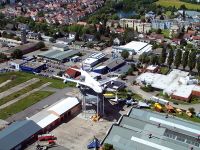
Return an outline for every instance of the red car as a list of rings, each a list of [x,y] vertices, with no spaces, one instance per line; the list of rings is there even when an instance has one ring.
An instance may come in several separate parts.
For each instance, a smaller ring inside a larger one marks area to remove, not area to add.
[[[45,136],[42,136],[38,137],[38,140],[41,141],[54,140],[56,140],[56,137],[51,135],[47,136],[49,135]]]

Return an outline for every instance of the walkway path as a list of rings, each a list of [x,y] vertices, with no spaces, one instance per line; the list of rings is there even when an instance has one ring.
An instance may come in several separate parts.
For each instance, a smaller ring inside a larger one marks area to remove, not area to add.
[[[35,89],[33,89],[33,90],[26,93],[20,96],[15,99],[8,102],[0,106],[0,109],[2,109],[9,106],[10,105],[17,102],[22,99],[28,96],[33,93],[34,93],[50,85],[51,83],[52,82],[47,82],[49,83],[46,83],[39,87]]]
[[[0,94],[0,99],[1,99],[7,96],[19,91],[37,82],[41,80],[37,78],[34,78],[18,85],[7,90],[1,93]]]
[[[4,86],[13,80],[8,80],[0,84],[0,88]]]

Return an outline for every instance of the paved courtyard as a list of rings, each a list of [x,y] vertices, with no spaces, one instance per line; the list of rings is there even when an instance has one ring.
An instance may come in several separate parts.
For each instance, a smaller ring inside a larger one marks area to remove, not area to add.
[[[57,138],[57,144],[62,147],[63,147],[63,150],[67,149],[72,150],[87,150],[87,144],[92,140],[94,136],[98,138],[101,141],[105,137],[106,133],[114,122],[118,121],[119,117],[123,114],[127,114],[127,112],[132,108],[128,108],[125,106],[118,106],[107,101],[106,104],[107,102],[105,113],[106,114],[105,119],[100,119],[100,121],[98,122],[94,122],[89,119],[84,118],[85,114],[81,113],[77,116],[68,121],[63,123],[50,132],[52,134],[56,136]],[[35,146],[35,142],[34,144],[27,148],[27,150],[34,150]],[[53,148],[56,149],[56,147]]]

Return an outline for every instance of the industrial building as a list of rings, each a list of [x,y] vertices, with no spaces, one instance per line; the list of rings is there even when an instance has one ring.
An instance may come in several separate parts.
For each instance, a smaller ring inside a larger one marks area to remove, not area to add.
[[[34,121],[37,125],[41,127],[44,134],[47,131],[49,131],[57,126],[62,123],[62,121],[66,120],[75,115],[81,110],[81,106],[79,101],[77,98],[73,97],[67,97],[69,98],[62,99],[56,103],[49,107],[45,109],[31,117],[26,119]]]
[[[42,63],[36,62],[27,61],[27,62],[21,64],[20,66],[20,70],[23,71],[33,73],[40,73],[43,69],[44,71],[47,67],[46,64]]]
[[[110,62],[106,65],[107,67],[108,72],[112,72],[118,69],[124,65],[125,65],[126,62],[122,59],[118,58],[116,59],[115,59]]]
[[[41,127],[39,126],[34,122],[30,120],[25,120],[21,121],[18,121],[13,123],[6,128],[0,132],[0,149],[3,150],[19,150],[24,148],[29,142],[37,137],[37,133],[39,133],[41,129]]]
[[[200,125],[182,120],[175,117],[154,112],[140,109],[132,109],[128,114],[121,117],[117,123],[112,125],[102,143],[108,143],[113,145],[115,149],[126,150],[200,150],[200,142],[199,138],[200,132]]]
[[[64,63],[65,62],[69,61],[71,57],[76,56],[74,55],[78,55],[81,53],[77,50],[70,50],[66,51],[54,50],[51,50],[47,51],[38,55],[38,57],[51,61],[60,62]]]
[[[11,60],[10,64],[14,69],[23,71],[33,73],[37,73],[41,72],[41,71],[46,69],[47,68],[46,64],[37,62],[23,60],[17,59],[12,61]]]
[[[107,72],[107,66],[99,66],[95,68],[92,70],[92,71],[96,73],[102,74],[106,74]]]
[[[163,93],[168,95],[169,96],[174,99],[186,101],[188,101],[190,100],[192,96],[200,96],[200,86],[198,86],[198,80],[191,76],[189,76],[189,72],[181,71],[182,70],[173,69],[169,74],[165,75],[160,74],[156,73],[152,73],[148,72],[141,74],[136,80],[137,83],[141,85],[150,85],[154,88],[156,89],[163,90]]]
[[[88,58],[83,61],[83,66],[85,67],[89,67],[89,68],[93,67],[98,64],[102,62],[106,55],[107,54],[101,53],[93,53],[93,54],[88,57]]]
[[[12,53],[17,49],[21,50],[22,51],[24,55],[32,52],[37,50],[41,48],[39,45],[39,41],[38,43],[29,43],[17,46],[18,47],[11,48],[8,50],[3,51],[3,52],[7,57],[11,57]]]
[[[56,44],[55,43],[53,47],[52,45],[52,50],[56,50],[65,51],[69,50],[69,47],[67,45],[59,43]]]
[[[122,51],[127,50],[130,54],[131,55],[140,55],[144,53],[147,53],[152,51],[152,45],[149,44],[144,42],[132,41],[132,42],[125,44],[127,45],[118,46],[114,46],[112,47],[112,51],[115,53],[121,53]]]
[[[37,140],[37,136],[51,130],[56,127],[64,121],[67,120],[76,115],[80,112],[81,108],[81,107],[80,103],[78,99],[74,97],[67,97],[69,98],[62,99],[56,103],[48,107],[29,118],[27,116],[26,120],[18,121],[13,123],[4,129],[0,132],[0,149],[3,150],[19,150],[23,149],[30,144]]]

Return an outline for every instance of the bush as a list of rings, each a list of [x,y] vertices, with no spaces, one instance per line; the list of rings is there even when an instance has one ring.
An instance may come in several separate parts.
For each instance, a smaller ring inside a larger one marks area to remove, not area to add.
[[[195,109],[192,107],[188,108],[188,111],[190,111],[190,113],[195,114]]]
[[[153,92],[154,91],[152,86],[150,85],[148,85],[144,87],[141,87],[139,88],[146,92]]]
[[[120,76],[121,80],[125,80],[126,76],[127,75],[123,74]]]
[[[113,145],[111,144],[105,143],[104,146],[103,150],[114,150]]]

